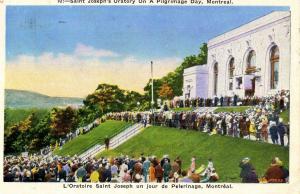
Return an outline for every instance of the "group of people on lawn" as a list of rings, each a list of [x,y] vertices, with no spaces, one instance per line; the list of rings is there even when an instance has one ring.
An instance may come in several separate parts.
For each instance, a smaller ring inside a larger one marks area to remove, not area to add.
[[[208,112],[186,111],[176,112],[172,111],[148,112],[121,112],[109,113],[104,116],[107,119],[120,120],[128,122],[143,122],[146,127],[147,124],[158,125],[183,129],[191,129],[209,133],[212,135],[217,134],[243,138],[253,139],[268,142],[269,140],[269,135],[273,144],[287,145],[284,139],[285,135],[289,136],[289,123],[284,123],[282,118],[279,116],[281,112],[288,109],[288,105],[279,106],[276,108],[275,103],[276,99],[286,98],[285,93],[280,93],[276,95],[263,98],[260,98],[260,102],[258,105],[249,107],[245,112]]]
[[[183,169],[183,160],[178,156],[172,160],[168,155],[164,155],[160,160],[157,156],[146,157],[142,154],[138,159],[133,157],[123,156],[112,158],[107,158],[103,157],[98,159],[92,158],[83,161],[76,156],[72,157],[56,157],[58,156],[44,158],[36,155],[28,157],[22,157],[10,156],[4,158],[4,181],[7,182],[93,182],[132,182],[136,183],[141,182],[155,182],[159,183],[164,182],[169,182],[200,183],[215,182],[219,180],[219,176],[216,170],[212,159],[208,159],[207,165],[201,164],[197,164],[196,157],[192,157],[190,164],[187,170]],[[287,169],[283,166],[283,162],[276,156],[272,161],[264,176],[259,179],[254,167],[251,163],[249,158],[244,158],[240,163],[241,172],[240,173],[241,182],[246,183],[283,183],[288,182],[289,173]]]
[[[241,182],[246,183],[260,183],[258,182],[265,183],[284,183],[288,182],[289,177],[289,173],[288,169],[283,166],[283,162],[277,157],[273,158],[271,163],[264,176],[260,178],[258,178],[258,176],[254,167],[250,162],[250,158],[246,157],[241,161],[239,165],[241,169],[240,175],[241,181]]]
[[[169,106],[171,108],[194,107],[192,108],[202,107],[233,106],[255,106],[261,103],[264,103],[264,98],[253,96],[250,97],[248,96],[244,98],[240,98],[236,95],[235,95],[231,97],[229,96],[223,96],[217,97],[219,96],[215,96],[212,98],[187,98],[183,100],[176,98],[170,101]],[[290,94],[288,90],[282,90],[277,92],[274,96],[274,104],[275,108],[279,108],[282,109],[285,107],[289,107],[290,101],[289,102]]]

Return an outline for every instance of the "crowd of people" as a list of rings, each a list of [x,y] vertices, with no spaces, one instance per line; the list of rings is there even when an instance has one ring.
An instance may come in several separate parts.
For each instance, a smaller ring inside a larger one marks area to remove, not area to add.
[[[172,160],[167,154],[161,159],[155,156],[144,156],[142,153],[139,158],[124,156],[113,158],[89,158],[83,161],[78,156],[70,157],[63,157],[41,154],[42,155],[24,156],[4,156],[4,182],[187,182],[196,183],[215,182],[219,180],[219,176],[213,163],[212,159],[208,159],[208,164],[196,165],[196,157],[192,158],[188,169],[182,169],[183,162],[179,156]],[[255,98],[256,105],[250,107],[244,112],[221,112],[217,113],[211,112],[184,111],[180,112],[167,111],[151,112],[121,112],[109,113],[103,116],[102,120],[110,119],[131,122],[143,122],[145,126],[149,124],[154,125],[161,125],[183,129],[191,129],[209,133],[211,135],[220,134],[234,137],[254,139],[268,142],[269,135],[274,144],[286,145],[284,141],[285,134],[289,135],[289,126],[283,123],[283,119],[279,117],[279,113],[284,110],[289,109],[288,97],[290,93],[283,91],[275,95],[262,98]],[[277,156],[272,161],[264,176],[259,178],[249,158],[244,158],[240,163],[241,172],[240,174],[241,182],[250,183],[266,182],[271,183],[283,183],[288,182],[289,172]],[[79,128],[73,133],[67,135],[63,141],[67,141],[77,136],[82,133],[86,133],[95,126],[100,124],[99,119],[84,128]],[[237,98],[233,105],[237,105],[239,101]]]
[[[163,182],[165,183],[169,182],[200,183],[217,182],[220,178],[218,174],[211,158],[208,159],[207,165],[196,163],[196,157],[192,157],[188,168],[183,170],[183,160],[178,156],[172,160],[167,154],[160,159],[156,156],[146,157],[142,154],[138,159],[133,157],[123,156],[112,158],[101,158],[97,159],[93,158],[83,161],[76,156],[72,157],[44,157],[35,155],[30,157],[19,157],[13,156],[4,158],[4,182],[90,182],[94,183],[98,182],[135,183],[142,182],[159,183]],[[288,182],[289,172],[283,165],[279,158],[275,157],[272,161],[269,168],[266,170],[265,175],[259,178],[249,158],[244,158],[240,163],[241,172],[240,173],[241,182],[246,183],[283,183]]]
[[[288,110],[289,106],[286,102],[279,106],[276,105],[276,102],[280,102],[280,99],[286,99],[289,94],[285,92],[281,92],[273,96],[260,98],[256,98],[259,102],[256,106],[251,106],[244,112],[220,112],[216,113],[212,112],[208,112],[186,111],[177,112],[173,111],[145,112],[120,112],[110,113],[104,116],[107,119],[120,120],[128,122],[143,122],[146,127],[147,124],[158,125],[183,129],[191,129],[209,133],[212,135],[216,134],[225,135],[236,137],[252,139],[265,142],[269,142],[269,136],[273,144],[279,144],[284,146],[289,144],[285,141],[285,136],[289,137],[289,124],[284,123],[282,118],[279,117],[281,111]]]
[[[289,170],[283,166],[283,162],[277,157],[273,158],[270,165],[266,171],[264,176],[259,178],[256,171],[254,167],[250,162],[250,158],[246,157],[241,161],[239,165],[241,169],[240,176],[242,184],[243,183],[285,183],[289,181]]]
[[[253,96],[250,97],[248,96],[244,98],[240,98],[236,95],[232,96],[234,97],[227,96],[223,97],[224,96],[217,97],[219,96],[216,96],[212,98],[188,98],[184,100],[175,98],[171,101],[169,105],[171,108],[180,107],[202,107],[233,106],[255,106],[261,104],[259,103],[264,103],[264,98]],[[274,104],[275,108],[284,109],[285,107],[289,108],[290,100],[289,101],[290,95],[288,90],[283,90],[276,93],[278,94],[273,95],[274,99]]]
[[[68,132],[64,138],[60,138],[57,142],[56,145],[51,145],[47,146],[40,150],[40,153],[44,155],[50,154],[54,149],[61,147],[66,143],[71,140],[79,136],[80,135],[87,133],[91,130],[99,125],[101,120],[100,119],[96,119],[91,123],[83,127],[80,127],[75,130],[75,131]]]

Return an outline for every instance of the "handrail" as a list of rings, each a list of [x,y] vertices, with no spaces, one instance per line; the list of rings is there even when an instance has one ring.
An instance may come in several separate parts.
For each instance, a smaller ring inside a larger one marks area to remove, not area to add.
[[[123,127],[119,130],[109,137],[110,139],[114,137],[120,133],[122,130],[123,132],[125,128],[130,128],[128,127],[134,126],[134,123],[130,123],[132,122],[128,123]]]
[[[123,134],[122,133],[119,133],[113,137],[111,142],[110,143],[110,147],[113,147],[120,144],[120,142],[122,142],[128,138],[126,137],[130,137],[133,133],[134,134],[140,129],[142,125],[140,124],[134,124],[126,128],[130,129],[130,130]],[[103,144],[101,145],[98,144],[94,146],[87,151],[80,155],[79,157],[83,159],[84,160],[89,157],[99,152],[105,148],[105,146]],[[123,130],[124,132],[127,130]]]
[[[128,139],[126,138],[131,136],[131,135],[136,133],[141,128],[141,124],[138,124],[135,126],[129,131],[124,134],[123,134],[119,137],[118,138],[113,140],[110,144],[111,148],[112,147],[116,145],[119,145],[121,141]]]
[[[102,137],[100,138],[98,138],[90,142],[89,143],[86,147],[81,153],[81,154],[88,151],[88,150],[97,145],[96,141],[97,142],[102,143],[104,142],[104,138]],[[112,135],[109,137],[111,138],[115,136],[122,131],[123,131],[127,128],[133,125],[131,124],[133,123],[128,123],[130,124],[126,124],[126,125],[121,127]]]
[[[104,148],[104,147],[103,143],[102,145],[97,144],[92,147],[91,147],[85,151],[80,155],[80,158],[84,159],[89,156],[95,154],[93,153],[98,153],[100,150]],[[130,128],[134,126],[135,125],[131,123],[125,126],[126,127],[121,127],[117,132],[110,136],[111,138],[112,136],[112,139],[122,133],[121,131],[126,131],[123,129],[128,128]]]
[[[100,150],[104,149],[104,145],[99,145],[97,148],[96,150],[96,148],[86,153],[83,154],[85,155],[80,155],[79,157],[84,160],[94,154],[99,152]]]

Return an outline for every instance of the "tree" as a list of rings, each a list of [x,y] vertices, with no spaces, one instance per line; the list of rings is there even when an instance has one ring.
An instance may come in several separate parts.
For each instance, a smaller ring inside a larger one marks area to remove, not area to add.
[[[50,115],[46,114],[45,118],[39,118],[39,116],[32,112],[28,117],[21,121],[5,129],[4,140],[5,144],[4,149],[5,154],[12,153],[17,153],[25,151],[25,147],[29,147],[27,151],[36,151],[49,144],[50,140],[49,130],[50,132]]]
[[[154,89],[153,94],[154,92],[154,105],[156,108],[157,104],[157,100],[159,96],[159,92],[160,88],[161,87],[163,83],[162,79],[154,79],[153,81]],[[144,94],[145,96],[145,100],[149,103],[146,103],[150,106],[148,107],[149,109],[151,105],[150,103],[152,99],[151,95],[152,91],[151,86],[152,82],[150,79],[147,84],[144,88],[145,94]]]
[[[39,119],[38,123],[36,123],[33,127],[30,132],[32,133],[31,137],[32,141],[30,141],[29,148],[29,150],[38,150],[46,146],[48,146],[53,138],[50,133],[51,129],[50,126],[51,124],[50,113],[44,116],[44,118]]]
[[[170,84],[174,91],[174,95],[176,96],[180,96],[182,95],[183,79],[183,75],[184,69],[198,65],[203,65],[207,63],[207,50],[208,52],[207,44],[205,43],[201,45],[199,54],[197,55],[193,55],[185,57],[184,60],[180,66],[175,69],[174,74],[172,74],[163,78],[164,79]]]
[[[87,96],[86,100],[84,100],[84,103],[87,107],[99,112],[101,115],[106,113],[109,112],[123,111],[124,109],[124,103],[126,99],[125,97],[124,90],[119,89],[119,87],[115,85],[103,84],[99,84],[95,92]]]
[[[142,105],[143,103],[144,105],[145,100],[144,96],[137,92],[133,91],[125,91],[125,101],[124,106],[125,104],[125,110],[128,111],[137,110],[141,110],[143,108]]]
[[[90,108],[86,106],[81,107],[78,111],[78,116],[79,122],[78,120],[78,125],[81,126],[81,127],[86,125],[92,122],[100,115],[99,110],[97,113],[97,110]]]
[[[25,132],[29,131],[30,128],[32,123],[33,116],[31,113],[27,118],[19,123],[19,125],[18,129],[21,133],[25,133]]]
[[[50,115],[51,122],[50,126],[51,130],[50,132],[53,136],[57,137],[61,137],[65,135],[75,128],[77,123],[77,118],[76,111],[70,107],[65,108],[67,109],[63,109],[53,108]]]
[[[173,98],[174,97],[173,90],[170,86],[169,84],[165,83],[160,87],[159,94],[159,96],[164,100],[169,100]]]
[[[183,61],[180,66],[177,67],[174,71],[169,73],[165,76],[160,79],[155,79],[154,82],[155,89],[154,90],[155,98],[156,100],[159,91],[158,89],[163,85],[161,84],[166,83],[172,88],[174,97],[175,96],[181,96],[183,91],[182,92],[183,84],[183,75],[184,69],[194,66],[198,65],[202,65],[207,63],[207,44],[205,43],[201,45],[198,55],[192,55],[185,57]],[[149,80],[149,81],[144,89],[145,93],[146,98],[151,98],[151,80]]]
[[[19,152],[21,151],[21,146],[20,146],[14,143],[17,141],[18,137],[20,134],[19,128],[18,124],[16,124],[9,127],[5,130],[4,137],[4,152],[5,154]]]

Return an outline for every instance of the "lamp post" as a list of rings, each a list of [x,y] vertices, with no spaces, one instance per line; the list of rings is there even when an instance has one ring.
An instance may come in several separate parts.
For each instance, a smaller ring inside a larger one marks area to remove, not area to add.
[[[138,101],[137,103],[138,111],[140,111],[140,102]]]
[[[153,113],[154,109],[153,111],[154,101],[154,91],[153,86],[154,88],[153,79],[153,61],[151,61],[151,97],[152,95],[151,100],[151,110],[153,115]]]

